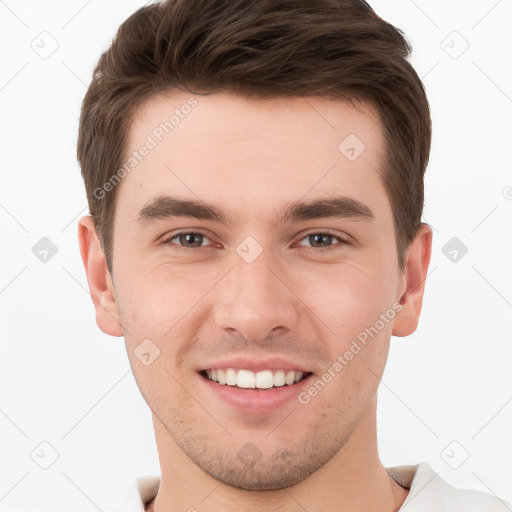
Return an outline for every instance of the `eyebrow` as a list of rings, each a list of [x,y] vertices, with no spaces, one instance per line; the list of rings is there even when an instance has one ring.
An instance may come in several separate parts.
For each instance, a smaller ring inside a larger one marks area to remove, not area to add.
[[[235,225],[235,218],[224,212],[214,205],[200,200],[193,200],[161,195],[146,202],[136,217],[136,222],[142,224],[148,224],[158,220],[176,217],[189,217],[201,220],[212,220],[228,225]],[[287,203],[278,223],[294,221],[302,221],[333,217],[338,218],[348,218],[356,220],[375,221],[375,215],[367,205],[358,200],[343,196],[308,201],[294,201]]]

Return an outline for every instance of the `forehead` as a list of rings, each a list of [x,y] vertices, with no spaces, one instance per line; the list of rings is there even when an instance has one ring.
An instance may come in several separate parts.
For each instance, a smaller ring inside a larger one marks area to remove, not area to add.
[[[202,96],[179,92],[154,96],[140,107],[133,119],[127,143],[126,161],[138,154],[135,164],[122,180],[118,198],[118,207],[122,204],[128,208],[142,207],[149,198],[166,194],[212,201],[224,206],[228,213],[246,210],[252,212],[275,211],[284,201],[328,197],[335,192],[369,204],[377,216],[391,213],[381,178],[384,153],[384,142],[377,113],[370,105],[316,97],[294,97],[250,100],[234,94],[220,93]]]

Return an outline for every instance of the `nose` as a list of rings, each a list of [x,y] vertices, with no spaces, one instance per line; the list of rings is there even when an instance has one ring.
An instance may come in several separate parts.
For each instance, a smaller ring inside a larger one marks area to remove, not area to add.
[[[282,266],[266,250],[253,262],[249,263],[235,253],[234,258],[234,268],[226,275],[220,294],[217,298],[215,309],[215,320],[218,327],[226,331],[233,336],[245,339],[252,342],[262,342],[271,336],[277,335],[279,331],[294,331],[298,320],[300,302],[293,292],[293,284],[288,282],[290,274],[282,270]]]

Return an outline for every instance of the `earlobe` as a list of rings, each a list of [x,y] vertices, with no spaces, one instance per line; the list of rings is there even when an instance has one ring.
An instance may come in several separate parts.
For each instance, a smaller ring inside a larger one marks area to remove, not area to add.
[[[432,237],[432,230],[428,224],[422,223],[419,228],[416,236],[409,246],[407,252],[407,260],[406,267],[404,272],[406,285],[405,291],[398,299],[402,308],[395,318],[392,334],[399,337],[407,336],[413,333],[417,328],[421,311],[427,273],[431,255]]]
[[[90,293],[96,312],[96,321],[100,329],[105,333],[114,336],[123,336],[123,331],[119,317],[118,307],[113,284],[106,262],[105,255],[101,247],[97,233],[91,215],[86,215],[79,220],[78,225],[78,236],[81,255],[87,277]]]

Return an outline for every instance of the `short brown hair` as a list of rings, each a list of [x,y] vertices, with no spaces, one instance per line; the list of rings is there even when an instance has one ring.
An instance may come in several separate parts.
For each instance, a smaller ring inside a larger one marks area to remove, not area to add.
[[[423,84],[408,60],[412,49],[402,31],[381,19],[364,0],[165,0],[139,9],[121,25],[110,47],[101,55],[82,105],[79,127],[77,154],[85,184],[90,211],[111,273],[113,248],[113,225],[117,186],[100,198],[96,192],[124,162],[128,134],[135,110],[146,100],[160,92],[178,90],[201,94],[232,92],[246,97],[313,96],[365,101],[377,108],[386,142],[386,151],[382,177],[393,211],[399,267],[404,269],[407,246],[414,238],[421,221],[424,197],[423,177],[428,162],[431,140],[430,110]]]

